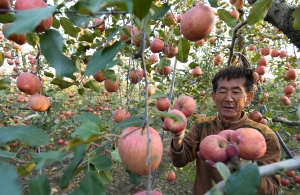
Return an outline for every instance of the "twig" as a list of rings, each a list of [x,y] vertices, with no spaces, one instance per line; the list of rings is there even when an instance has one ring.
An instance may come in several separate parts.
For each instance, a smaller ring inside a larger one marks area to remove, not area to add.
[[[291,121],[285,118],[279,117],[273,117],[272,120],[272,122],[277,122],[284,123],[290,126],[300,126],[300,121]]]

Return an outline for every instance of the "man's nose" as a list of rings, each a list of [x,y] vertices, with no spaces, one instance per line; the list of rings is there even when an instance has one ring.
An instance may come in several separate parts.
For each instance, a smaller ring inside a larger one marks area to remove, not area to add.
[[[232,94],[231,92],[227,92],[225,95],[225,96],[224,100],[226,101],[230,101],[229,102],[233,101]]]

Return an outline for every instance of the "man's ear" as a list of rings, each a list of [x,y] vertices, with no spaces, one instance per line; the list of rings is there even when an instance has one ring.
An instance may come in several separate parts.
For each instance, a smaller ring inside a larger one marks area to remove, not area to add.
[[[249,105],[254,97],[254,92],[252,91],[248,93],[247,94],[246,101],[246,105]]]

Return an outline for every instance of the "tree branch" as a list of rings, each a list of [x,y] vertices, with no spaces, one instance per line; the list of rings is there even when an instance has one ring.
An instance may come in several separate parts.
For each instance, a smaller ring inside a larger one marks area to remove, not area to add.
[[[284,123],[290,126],[300,126],[300,121],[290,121],[285,118],[279,117],[273,117],[272,120],[272,122],[277,122]]]

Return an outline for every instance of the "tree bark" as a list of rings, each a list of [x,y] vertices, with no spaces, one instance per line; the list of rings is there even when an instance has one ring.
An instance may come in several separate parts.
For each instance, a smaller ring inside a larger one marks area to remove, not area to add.
[[[297,48],[300,48],[300,31],[293,28],[293,23],[294,21],[293,16],[293,12],[295,9],[297,7],[288,3],[283,0],[273,0],[272,3],[264,20],[269,23],[276,27],[281,31],[288,37],[290,42],[294,44]],[[252,5],[252,4],[256,2],[256,0],[248,0],[248,3]]]

